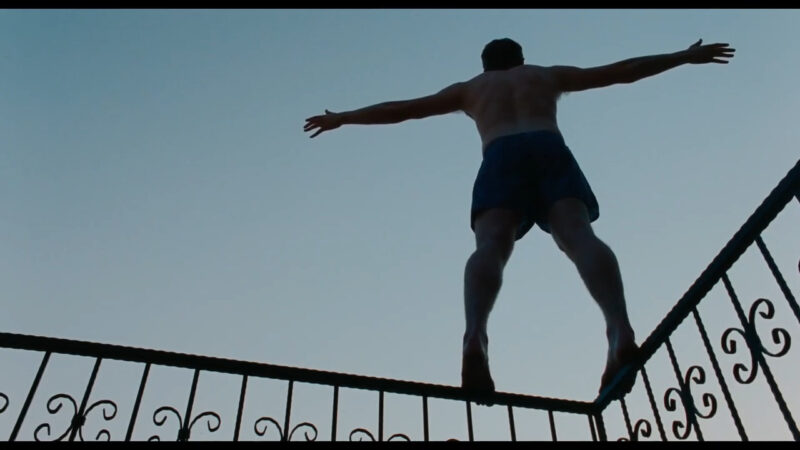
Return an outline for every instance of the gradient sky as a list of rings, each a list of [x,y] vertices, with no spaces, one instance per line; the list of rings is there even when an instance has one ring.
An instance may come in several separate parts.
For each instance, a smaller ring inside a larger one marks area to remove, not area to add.
[[[471,188],[482,156],[479,137],[470,118],[460,113],[388,126],[346,126],[310,140],[301,130],[307,116],[427,95],[479,73],[481,48],[493,38],[510,37],[520,43],[529,64],[595,66],[633,57],[681,50],[702,37],[705,43],[728,42],[737,52],[730,65],[686,65],[636,83],[566,95],[559,103],[559,126],[598,198],[601,212],[594,231],[614,249],[621,266],[629,311],[639,342],[643,341],[760,202],[797,161],[800,55],[800,10],[436,10],[39,11],[0,10],[0,250],[1,330],[11,332],[86,340],[457,386],[463,325],[463,265],[474,247],[469,218]],[[595,398],[606,350],[603,320],[572,265],[543,231],[535,228],[515,247],[489,327],[491,367],[498,390],[587,401]],[[793,201],[764,236],[797,296],[800,207]],[[731,277],[754,299],[763,295],[774,300],[781,320],[789,311],[757,255],[746,256]],[[737,325],[719,285],[707,303],[709,328],[722,330]],[[785,427],[766,420],[758,430],[767,438],[786,438]],[[795,347],[782,363],[790,380],[799,373]],[[678,349],[693,355],[700,341],[675,337]],[[798,323],[786,320],[785,327],[796,336]],[[791,401],[800,402],[800,391],[791,391]]]

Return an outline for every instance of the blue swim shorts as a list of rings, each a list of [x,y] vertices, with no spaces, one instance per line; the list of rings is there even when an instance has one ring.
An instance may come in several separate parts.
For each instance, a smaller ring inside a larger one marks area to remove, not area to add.
[[[493,208],[503,208],[519,211],[523,216],[516,233],[517,240],[523,237],[536,222],[544,232],[551,233],[547,221],[547,214],[551,206],[557,201],[564,198],[577,198],[584,202],[588,209],[591,223],[599,217],[599,210],[596,198],[575,159],[559,133],[547,130],[542,130],[498,137],[484,149],[483,159],[473,187],[471,214],[471,227],[474,231],[475,218],[483,211]]]

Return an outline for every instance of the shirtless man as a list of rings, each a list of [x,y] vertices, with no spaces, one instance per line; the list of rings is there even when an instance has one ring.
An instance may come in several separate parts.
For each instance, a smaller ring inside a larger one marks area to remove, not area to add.
[[[601,308],[607,327],[608,350],[606,367],[601,379],[600,392],[609,387],[615,376],[622,376],[610,397],[617,398],[629,392],[635,381],[637,347],[633,330],[628,318],[618,264],[612,250],[595,235],[590,224],[599,217],[597,200],[559,131],[556,119],[556,102],[563,93],[633,82],[685,64],[727,63],[735,50],[722,43],[703,45],[701,40],[682,51],[633,58],[598,67],[540,66],[525,64],[520,45],[508,38],[491,41],[481,54],[484,72],[467,81],[455,83],[435,94],[410,100],[386,102],[351,111],[336,113],[325,110],[325,114],[308,118],[303,129],[313,137],[346,124],[389,124],[459,111],[463,111],[474,120],[482,141],[483,160],[473,187],[471,215],[471,226],[475,234],[477,248],[466,263],[464,288],[466,324],[462,351],[462,387],[474,393],[487,394],[495,392],[488,363],[487,320],[500,288],[503,270],[515,244],[535,223],[553,237],[557,245],[575,265],[589,292]]]

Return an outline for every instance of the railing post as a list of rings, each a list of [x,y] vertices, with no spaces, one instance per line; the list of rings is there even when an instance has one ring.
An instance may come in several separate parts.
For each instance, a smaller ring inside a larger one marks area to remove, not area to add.
[[[557,438],[556,429],[554,421],[553,411],[552,410],[548,410],[548,415],[551,433],[552,441],[556,442],[558,440]]]
[[[764,357],[764,353],[763,346],[753,324],[748,322],[737,296],[729,279],[726,272],[722,277],[723,282],[745,332],[745,340],[752,353],[755,357],[758,365],[762,368],[767,382],[790,430],[795,440],[800,442],[800,431],[797,426],[787,405],[783,396],[778,387],[771,370]]]
[[[649,379],[646,369],[643,366],[641,369],[641,373],[648,397],[656,422],[662,441],[667,441],[666,435],[660,415],[657,406]]]
[[[800,306],[792,293],[765,244],[761,236],[757,236],[755,241],[763,257],[785,297],[791,309],[800,324]]]
[[[384,421],[384,392],[381,390],[379,393],[379,437],[378,441],[380,442],[383,441]]]
[[[471,410],[471,403],[470,401],[466,401],[467,422],[468,424],[468,438],[470,442],[474,441],[473,426]]]
[[[131,440],[134,427],[135,423],[141,403],[146,383],[149,373],[151,364],[147,363],[144,368],[142,376],[130,420],[128,429],[126,434],[125,441],[129,441]]]
[[[284,426],[283,430],[282,441],[288,441],[290,436],[290,429],[289,431],[292,397],[293,385],[294,381],[289,379],[286,407]]]
[[[428,408],[428,399],[427,395],[422,395],[423,407],[423,431],[424,441],[427,442],[429,441],[429,431]]]
[[[238,441],[239,437],[240,430],[243,411],[246,394],[246,390],[248,379],[248,375],[243,375],[242,383],[240,393],[239,403],[237,411],[237,417],[235,425],[234,436],[234,442]]]
[[[187,404],[184,423],[182,427],[179,431],[177,441],[189,441],[190,433],[191,414],[195,397],[199,376],[199,369],[195,369],[189,398]]]
[[[710,359],[718,381],[722,390],[738,432],[743,441],[748,441],[748,438],[729,390],[714,352],[702,321],[696,308],[693,308],[692,312],[701,335],[702,340]]]
[[[630,441],[634,441],[638,439],[635,437],[633,428],[632,428],[630,419],[629,415],[625,401],[624,397],[619,400],[624,419],[625,424],[628,432]]]
[[[682,403],[687,413],[687,427],[690,428],[694,427],[698,440],[703,441],[703,436],[698,423],[696,409],[689,387],[683,380],[683,375],[680,368],[672,345],[669,339],[666,339],[665,344],[668,351],[669,355],[679,387],[680,397]],[[687,438],[691,430],[687,430]],[[678,436],[679,439],[686,439]]]
[[[13,429],[9,439],[12,442],[16,440],[17,436],[31,403],[42,377],[42,376],[51,354],[48,350],[43,357],[43,358],[28,394],[24,403],[22,409]]]
[[[516,441],[516,436],[514,418],[513,413],[512,406],[508,405],[507,408],[509,420],[509,423],[511,438],[512,441]],[[591,417],[590,419],[590,425],[591,423]]]
[[[75,437],[79,430],[83,425],[85,409],[97,375],[102,358],[97,357],[96,360],[79,409],[77,410],[74,419],[73,417],[72,429],[69,436],[69,441],[74,441]]]
[[[339,386],[334,386],[333,402],[332,421],[331,442],[336,441],[336,437],[338,414],[338,402]]]
[[[594,417],[597,427],[599,437],[599,441],[603,442],[607,442],[607,436],[605,428],[604,421],[602,415],[602,411],[598,411],[594,413]]]

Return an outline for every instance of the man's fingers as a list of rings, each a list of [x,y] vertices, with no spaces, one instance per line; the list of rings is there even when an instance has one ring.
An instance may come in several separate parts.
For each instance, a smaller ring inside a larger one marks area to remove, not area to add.
[[[325,108],[325,115],[318,115],[307,118],[304,127],[304,132],[314,132],[310,136],[310,138],[314,138],[324,131],[328,130],[333,128],[330,123],[330,118],[326,116],[333,113]]]
[[[703,46],[706,48],[713,49],[714,51],[721,52],[735,52],[735,49],[729,47],[729,44],[711,44],[713,45]]]
[[[728,60],[718,59],[720,58],[715,58],[711,60],[713,61],[711,62],[717,63],[728,64],[729,62]]]

